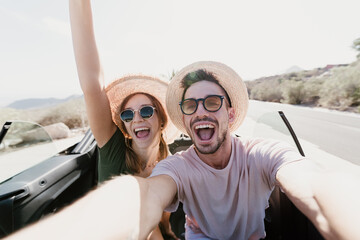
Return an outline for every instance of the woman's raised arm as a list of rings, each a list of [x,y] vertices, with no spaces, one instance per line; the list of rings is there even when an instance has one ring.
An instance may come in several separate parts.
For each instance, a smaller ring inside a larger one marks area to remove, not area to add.
[[[73,45],[79,80],[85,99],[88,119],[89,121],[90,127],[99,146],[102,147],[111,137],[116,130],[116,126],[112,120],[109,102],[105,90],[105,84],[94,34],[92,16],[91,5],[90,0],[69,0],[70,17]]]

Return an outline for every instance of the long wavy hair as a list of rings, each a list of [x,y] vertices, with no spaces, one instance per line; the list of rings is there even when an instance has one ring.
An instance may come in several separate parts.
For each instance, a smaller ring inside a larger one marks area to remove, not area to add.
[[[146,93],[138,92],[140,93],[134,93],[126,97],[123,101],[119,107],[119,112],[123,111],[127,103],[133,96],[138,94],[142,94],[148,97],[152,103],[155,108],[158,115],[159,126],[161,126],[160,140],[159,145],[159,157],[157,160],[159,161],[166,158],[169,154],[167,145],[164,139],[162,132],[165,128],[167,126],[168,120],[167,116],[163,107],[161,103],[153,96]],[[126,129],[124,122],[121,121],[119,125],[120,129],[123,133],[125,137],[126,151],[125,158],[125,162],[128,169],[133,173],[139,173],[146,168],[146,162],[142,161],[138,156],[132,147],[132,140]]]

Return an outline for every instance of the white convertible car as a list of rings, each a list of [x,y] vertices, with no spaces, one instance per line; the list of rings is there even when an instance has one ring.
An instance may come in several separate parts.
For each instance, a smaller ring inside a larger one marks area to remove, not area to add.
[[[96,143],[89,129],[81,141],[69,147],[65,151],[58,152],[51,138],[41,126],[31,123],[14,121],[16,122],[6,122],[0,133],[0,238],[5,236],[49,214],[53,214],[63,207],[69,204],[86,193],[97,185],[97,163],[98,155]],[[288,199],[279,189],[275,188],[269,200],[269,207],[266,211],[265,223],[267,235],[266,239],[323,239],[311,223]],[[257,122],[257,132],[261,132],[261,126],[270,127],[280,133],[283,139],[296,145],[301,154],[305,155],[297,138],[283,112],[276,112],[264,115]],[[172,214],[171,218],[172,228],[179,238],[184,239],[184,214],[180,206],[178,211]],[[185,136],[181,137],[168,147],[172,153],[185,149],[191,144],[191,140]]]

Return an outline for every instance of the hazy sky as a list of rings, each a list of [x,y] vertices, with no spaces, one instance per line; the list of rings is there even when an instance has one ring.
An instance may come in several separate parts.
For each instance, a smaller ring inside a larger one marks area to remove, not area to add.
[[[246,80],[281,73],[295,64],[304,69],[311,69],[329,64],[349,63],[355,60],[356,53],[351,47],[353,40],[360,37],[360,0],[354,0],[203,0],[96,0],[92,2],[97,42],[107,82],[125,74],[134,73],[169,76],[172,70],[178,70],[190,63],[201,60],[211,60],[220,61],[232,67]],[[41,98],[50,97],[63,98],[73,94],[81,94],[81,90],[78,82],[72,47],[67,0],[0,0],[0,107],[22,98]]]

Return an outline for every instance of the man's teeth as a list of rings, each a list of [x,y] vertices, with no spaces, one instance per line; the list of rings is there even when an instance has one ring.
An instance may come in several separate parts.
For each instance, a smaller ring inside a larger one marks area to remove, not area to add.
[[[149,128],[138,128],[134,130],[135,132],[136,133],[140,131],[149,130]]]
[[[202,125],[198,125],[194,128],[197,129],[202,129],[209,128],[213,128],[215,127],[209,124],[204,124]]]

